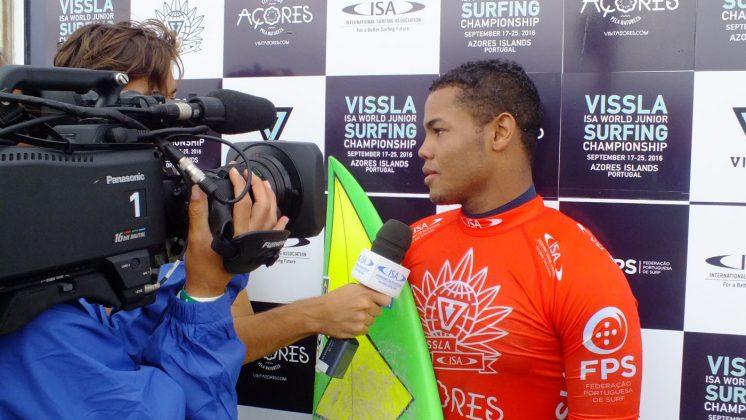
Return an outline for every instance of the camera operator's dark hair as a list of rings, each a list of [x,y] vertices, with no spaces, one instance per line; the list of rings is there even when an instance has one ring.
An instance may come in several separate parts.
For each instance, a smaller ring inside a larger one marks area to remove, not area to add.
[[[479,125],[484,125],[504,111],[512,114],[522,132],[521,138],[529,158],[533,158],[537,140],[541,127],[542,113],[539,95],[535,85],[520,65],[512,61],[497,59],[492,59],[465,63],[447,72],[434,81],[429,88],[430,92],[446,87],[457,87],[461,89],[457,97],[457,103],[465,109]]]
[[[183,66],[179,56],[177,34],[166,27],[162,22],[155,20],[146,20],[141,22],[125,21],[111,24],[103,23],[95,23],[84,26],[75,31],[65,42],[60,45],[54,59],[54,65],[60,67],[69,67],[126,72],[131,77],[146,77],[149,82],[149,89],[156,89],[167,96],[172,92],[163,92],[175,64],[179,73],[172,76],[179,80],[183,74]]]

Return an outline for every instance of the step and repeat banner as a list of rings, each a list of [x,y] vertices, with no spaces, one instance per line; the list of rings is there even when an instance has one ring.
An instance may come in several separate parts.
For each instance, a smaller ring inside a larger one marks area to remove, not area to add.
[[[332,0],[26,0],[27,63],[50,65],[57,43],[65,40],[75,29],[90,22],[159,19],[179,34],[185,71],[177,96],[204,95],[217,88],[229,88],[269,98],[278,108],[278,122],[271,130],[225,137],[231,140],[311,141],[346,165],[368,193],[383,219],[395,218],[409,223],[440,210],[429,202],[417,152],[424,136],[422,121],[428,85],[437,75],[467,60],[498,57],[521,62],[539,88],[546,114],[534,166],[536,189],[554,206],[593,230],[626,274],[639,303],[644,345],[642,420],[689,419],[727,420],[746,419],[746,96],[746,0]],[[238,387],[242,418],[310,418],[316,341],[313,336],[244,367]],[[276,265],[253,274],[248,290],[259,311],[322,292],[323,236],[289,242]],[[214,142],[190,139],[178,144],[202,168],[218,166],[224,151]],[[613,400],[613,391],[601,396]]]

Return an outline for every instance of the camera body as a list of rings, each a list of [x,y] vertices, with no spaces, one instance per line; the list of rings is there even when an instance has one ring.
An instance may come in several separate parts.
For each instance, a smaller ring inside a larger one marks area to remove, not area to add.
[[[182,254],[188,229],[188,201],[193,180],[167,166],[168,153],[165,140],[153,141],[149,134],[164,127],[176,133],[184,126],[184,135],[194,135],[194,121],[159,120],[137,108],[162,103],[163,99],[149,97],[144,101],[120,101],[121,73],[89,70],[7,66],[0,70],[0,88],[8,92],[17,87],[39,99],[27,107],[26,117],[19,119],[15,111],[13,121],[0,119],[0,188],[3,192],[3,203],[0,207],[0,319],[0,335],[16,330],[46,308],[73,299],[84,298],[110,306],[129,309],[153,302],[158,285],[158,267]],[[269,181],[277,195],[278,209],[291,219],[287,229],[294,238],[316,236],[323,227],[325,213],[323,160],[320,150],[312,143],[271,141],[238,143],[252,172]],[[18,138],[39,137],[38,128],[30,129],[26,126],[50,113],[46,105],[52,106],[61,117],[47,123],[48,139],[67,140],[67,147],[20,146]],[[56,90],[58,98],[96,91],[99,100],[61,106],[59,101],[43,100],[43,89]],[[231,207],[210,198],[210,225],[215,233],[215,223],[231,225]],[[87,111],[108,108],[126,114],[129,119],[146,121],[138,129],[108,118],[106,112],[91,118]],[[233,191],[225,167],[209,171],[204,175],[230,196]],[[246,166],[241,157],[228,156],[240,165]],[[32,109],[42,109],[36,116]]]
[[[177,180],[163,182],[163,159],[157,149],[85,152],[72,154],[34,147],[0,147],[0,188],[3,192],[5,204],[0,209],[0,221],[4,234],[0,240],[0,253],[4,262],[0,265],[0,293],[14,287],[13,279],[38,273],[82,269],[87,262],[139,249],[149,249],[155,251],[164,244],[167,237],[167,220],[175,218],[167,215],[165,202],[172,199],[173,189],[167,192],[167,186],[172,183],[178,192]],[[149,266],[150,261],[142,261]],[[172,230],[170,234],[179,234]]]

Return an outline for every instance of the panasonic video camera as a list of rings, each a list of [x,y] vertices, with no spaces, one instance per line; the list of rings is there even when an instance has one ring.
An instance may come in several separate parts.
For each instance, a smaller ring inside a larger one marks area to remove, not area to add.
[[[208,194],[210,205],[210,226],[214,236],[213,249],[221,255],[228,270],[244,273],[262,264],[272,265],[287,236],[312,237],[321,231],[324,221],[323,157],[314,143],[268,141],[233,144],[205,134],[208,129],[230,134],[270,128],[277,117],[273,104],[265,99],[229,90],[218,90],[204,97],[193,97],[184,102],[167,102],[162,96],[127,95],[120,92],[129,80],[123,73],[82,69],[23,66],[0,67],[0,291],[0,335],[16,330],[51,305],[83,297],[105,305],[129,309],[153,302],[158,285],[158,266],[180,257],[186,240],[190,187],[196,183]],[[248,169],[269,182],[276,194],[279,212],[291,219],[286,232],[260,232],[248,239],[233,238],[231,203],[236,202],[226,166],[202,172],[169,141],[191,137],[219,141],[234,148],[235,166]]]

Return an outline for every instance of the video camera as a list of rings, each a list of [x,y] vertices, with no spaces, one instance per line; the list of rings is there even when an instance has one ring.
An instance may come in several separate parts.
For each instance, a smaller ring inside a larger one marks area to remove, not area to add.
[[[161,96],[132,95],[121,90],[129,82],[125,73],[82,69],[23,66],[0,67],[0,187],[3,196],[0,212],[0,335],[19,329],[45,309],[62,302],[83,298],[109,306],[130,309],[153,302],[158,288],[158,267],[182,254],[188,229],[188,204],[191,185],[196,184],[209,196],[213,249],[223,257],[225,267],[231,272],[248,272],[262,264],[273,264],[286,238],[316,236],[324,224],[323,157],[314,143],[269,141],[232,144],[220,138],[206,135],[208,128],[227,135],[272,127],[276,118],[275,106],[265,99],[229,90],[220,90],[182,102],[168,102]],[[218,141],[236,150],[234,167],[247,168],[270,183],[277,196],[278,211],[291,219],[286,231],[260,231],[234,238],[231,208],[250,188],[234,199],[227,166],[202,172],[168,140],[192,137]]]

